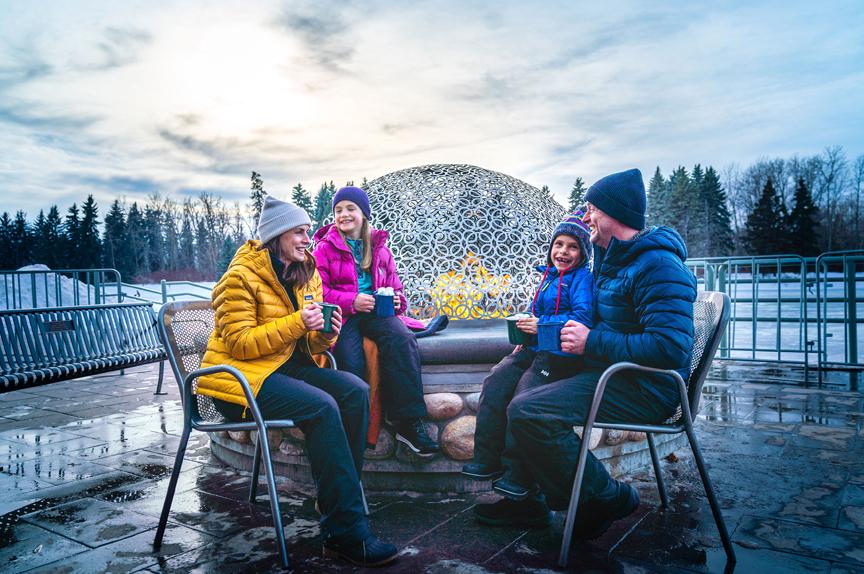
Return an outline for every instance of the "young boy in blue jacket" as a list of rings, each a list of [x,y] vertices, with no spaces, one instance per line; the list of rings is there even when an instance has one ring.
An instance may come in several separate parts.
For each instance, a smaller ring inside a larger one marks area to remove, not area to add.
[[[513,352],[496,365],[484,381],[477,413],[473,461],[463,467],[462,474],[474,480],[494,480],[493,489],[508,498],[524,499],[534,487],[531,475],[522,469],[521,457],[513,456],[511,434],[507,432],[507,408],[513,397],[529,389],[573,375],[580,367],[581,358],[559,351],[539,351],[536,346],[517,346]],[[545,266],[537,266],[543,276],[530,307],[531,316],[517,321],[517,327],[524,333],[536,335],[538,322],[574,320],[587,325],[593,325],[594,301],[594,281],[589,266],[592,250],[589,227],[583,221],[583,212],[577,210],[556,226],[552,236]]]

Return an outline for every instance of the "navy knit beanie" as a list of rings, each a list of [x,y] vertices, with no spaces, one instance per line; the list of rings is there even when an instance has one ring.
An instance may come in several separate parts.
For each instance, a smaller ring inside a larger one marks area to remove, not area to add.
[[[347,200],[356,204],[365,216],[367,220],[371,220],[371,209],[369,199],[364,190],[358,187],[352,186],[347,186],[339,189],[333,197],[332,202],[332,209],[341,201]]]
[[[593,184],[586,193],[585,200],[601,211],[632,229],[641,230],[645,227],[646,195],[642,175],[639,169],[631,169],[626,171],[615,173],[602,178]]]

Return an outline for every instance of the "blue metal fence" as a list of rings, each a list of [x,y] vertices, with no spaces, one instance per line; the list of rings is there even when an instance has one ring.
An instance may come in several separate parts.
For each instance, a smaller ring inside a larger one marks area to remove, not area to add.
[[[63,307],[122,302],[123,292],[119,271],[113,269],[81,269],[0,271],[0,308],[11,309],[21,309],[51,307]]]
[[[816,258],[803,258],[797,255],[722,257],[691,259],[686,263],[696,276],[700,289],[726,292],[732,301],[732,316],[718,356],[737,360],[794,362],[819,367],[820,377],[822,368],[863,369],[864,342],[859,335],[859,324],[864,323],[864,250],[825,253]],[[157,305],[179,299],[210,299],[212,285],[186,281],[161,281],[157,288],[122,283],[119,273],[113,269],[73,269],[63,270],[0,271],[0,308],[17,309],[23,308],[76,306],[129,301],[147,301]]]

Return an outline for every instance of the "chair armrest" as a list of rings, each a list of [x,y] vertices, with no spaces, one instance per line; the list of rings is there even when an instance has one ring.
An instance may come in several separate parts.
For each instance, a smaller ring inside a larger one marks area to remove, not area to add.
[[[611,365],[602,373],[596,387],[589,412],[585,422],[585,428],[590,429],[593,425],[607,385],[613,375],[622,371],[631,370],[664,374],[672,376],[677,381],[681,402],[682,413],[690,421],[690,411],[687,393],[686,383],[677,371],[669,369],[661,369],[645,366],[630,362],[619,362]]]
[[[236,368],[229,365],[216,365],[214,366],[198,369],[188,374],[184,382],[184,394],[183,401],[184,405],[190,405],[192,398],[192,382],[196,379],[202,376],[218,373],[225,373],[234,377],[239,383],[247,401],[248,407],[252,414],[255,421],[263,424],[264,419],[258,407],[255,397],[245,376]]]
[[[328,350],[324,350],[321,354],[326,356],[332,370],[337,370],[338,368],[337,362],[333,354]]]

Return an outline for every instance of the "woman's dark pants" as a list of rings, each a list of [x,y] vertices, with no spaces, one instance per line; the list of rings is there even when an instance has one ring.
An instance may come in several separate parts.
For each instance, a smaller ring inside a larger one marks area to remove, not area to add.
[[[344,540],[363,540],[369,536],[368,522],[364,510],[360,481],[369,415],[369,386],[351,373],[320,368],[299,352],[265,380],[255,400],[265,419],[292,419],[305,435],[305,449],[318,492],[318,503],[322,513],[321,524],[323,537]],[[243,407],[214,399],[217,409],[230,420],[241,420]]]

